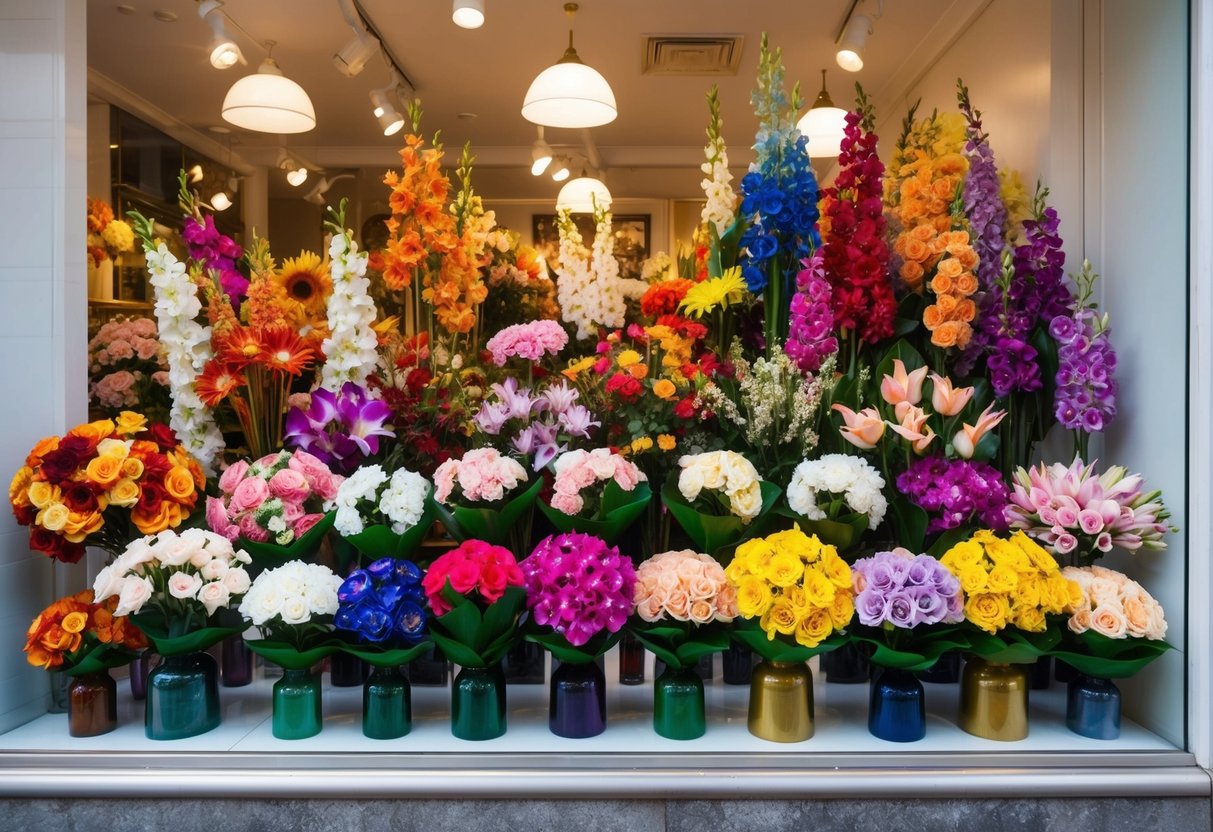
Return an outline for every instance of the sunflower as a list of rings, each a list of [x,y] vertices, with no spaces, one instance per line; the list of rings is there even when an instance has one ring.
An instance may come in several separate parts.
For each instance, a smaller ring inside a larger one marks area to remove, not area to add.
[[[323,260],[315,253],[305,251],[295,258],[287,258],[275,275],[274,280],[282,286],[288,298],[301,305],[306,315],[310,318],[325,317],[327,299],[332,291],[328,260]]]
[[[695,317],[700,317],[718,307],[726,308],[731,304],[740,302],[746,287],[739,267],[733,267],[717,278],[713,278],[697,284],[688,290],[680,305],[689,314]]]
[[[205,406],[213,408],[223,400],[234,390],[246,384],[246,380],[240,372],[219,360],[210,360],[195,382],[195,391]]]

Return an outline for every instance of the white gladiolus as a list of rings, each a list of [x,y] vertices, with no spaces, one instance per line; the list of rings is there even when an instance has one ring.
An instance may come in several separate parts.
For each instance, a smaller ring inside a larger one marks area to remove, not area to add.
[[[598,325],[613,329],[623,326],[626,311],[625,298],[638,296],[648,289],[648,284],[642,281],[620,279],[618,263],[613,254],[614,237],[611,228],[611,213],[603,211],[598,214],[593,248],[587,260],[580,234],[564,215],[558,224],[560,231],[560,252],[557,266],[557,297],[563,320],[577,327],[577,339],[587,338],[595,333]]]
[[[369,293],[369,280],[365,275],[368,259],[367,252],[359,252],[348,230],[333,236],[329,247],[330,268],[333,290],[327,302],[327,319],[330,335],[321,346],[326,359],[321,371],[321,386],[336,393],[347,380],[365,386],[366,379],[376,369],[378,337],[372,327],[377,315],[375,304]]]

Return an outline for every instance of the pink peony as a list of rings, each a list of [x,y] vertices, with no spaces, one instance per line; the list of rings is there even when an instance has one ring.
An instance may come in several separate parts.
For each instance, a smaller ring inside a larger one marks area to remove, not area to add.
[[[288,502],[301,503],[310,495],[310,489],[307,480],[303,474],[290,468],[286,468],[274,474],[268,482],[269,491],[274,495],[281,498],[284,503]]]
[[[229,511],[233,514],[240,514],[260,506],[270,497],[269,487],[265,481],[257,477],[252,477],[242,480],[233,491],[229,504]]]
[[[221,475],[219,479],[219,487],[225,494],[229,494],[233,493],[236,487],[245,477],[249,469],[249,465],[246,461],[240,460],[230,465]]]

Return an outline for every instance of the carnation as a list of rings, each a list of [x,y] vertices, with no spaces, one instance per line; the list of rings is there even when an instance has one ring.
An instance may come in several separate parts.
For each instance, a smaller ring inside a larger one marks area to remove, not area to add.
[[[626,622],[633,608],[632,600],[636,574],[630,559],[620,554],[618,549],[589,534],[567,533],[546,537],[520,565],[527,590],[527,602],[536,623],[564,636],[571,645],[580,647],[601,632],[617,633]]]
[[[811,520],[827,519],[827,507],[833,501],[841,497],[849,511],[867,515],[869,528],[873,528],[881,522],[887,510],[887,502],[882,492],[885,482],[879,472],[864,458],[843,454],[829,454],[814,460],[807,460],[799,464],[794,471],[787,492],[789,508]]]

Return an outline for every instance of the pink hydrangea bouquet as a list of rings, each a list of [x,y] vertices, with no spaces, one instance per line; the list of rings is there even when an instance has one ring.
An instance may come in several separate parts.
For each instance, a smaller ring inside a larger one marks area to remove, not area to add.
[[[1163,608],[1141,585],[1119,572],[1095,565],[1080,568],[1067,566],[1061,574],[1081,588],[1081,598],[1066,608],[1069,617],[1061,646],[1051,654],[1070,664],[1084,674],[1099,678],[1124,678],[1134,674],[1170,647],[1163,639],[1168,631]]]
[[[679,470],[672,472],[662,492],[664,504],[698,549],[725,560],[731,556],[730,550],[742,541],[761,532],[768,514],[783,493],[777,484],[762,479],[755,467],[747,458],[736,452],[724,450],[682,456],[679,460]]]
[[[527,602],[533,624],[527,638],[548,648],[561,661],[586,664],[613,646],[632,611],[636,575],[630,559],[598,537],[579,533],[563,533],[543,539],[520,565],[526,582]]]
[[[537,320],[525,323],[509,326],[496,333],[486,344],[495,365],[502,368],[510,358],[516,357],[524,359],[529,362],[536,362],[547,356],[557,355],[568,343],[568,334],[560,324],[552,320]]]
[[[731,622],[738,614],[736,589],[727,578],[723,567],[708,555],[687,550],[660,553],[642,562],[637,569],[634,598],[637,620],[632,626],[637,638],[669,666],[677,668],[692,666],[704,655],[726,649],[729,642],[729,631],[721,625]]]
[[[179,533],[169,530],[131,542],[115,560],[99,572],[94,582],[94,598],[99,603],[115,595],[119,599],[113,615],[128,616],[147,635],[160,655],[177,655],[204,649],[225,637],[243,630],[238,617],[228,610],[250,589],[250,577],[245,567],[251,560],[245,551],[238,549],[224,536],[199,529],[188,529]]]
[[[493,447],[468,450],[461,459],[448,460],[439,465],[434,474],[434,497],[439,507],[439,517],[450,533],[459,541],[476,539],[499,545],[509,542],[513,552],[520,552],[529,534],[529,522],[533,506],[543,482],[539,477],[529,484],[527,470],[514,459],[503,455]]]
[[[295,559],[311,548],[332,525],[333,515],[329,511],[344,478],[334,474],[325,463],[307,452],[283,450],[250,463],[240,460],[228,467],[219,479],[220,496],[207,498],[206,518],[212,530],[232,540],[241,539],[252,555],[264,565],[276,564]]]
[[[1072,556],[1080,563],[1088,564],[1117,547],[1133,553],[1141,549],[1158,551],[1167,548],[1163,536],[1171,529],[1165,521],[1170,516],[1161,499],[1161,491],[1143,492],[1143,478],[1117,465],[1100,474],[1095,473],[1095,463],[1088,465],[1079,457],[1067,467],[1060,463],[1028,469],[1020,468],[1015,473],[1010,505],[1006,508],[1006,517],[1012,529],[1020,529],[1060,556]]]
[[[568,451],[557,458],[553,466],[555,472],[552,495],[548,501],[540,503],[540,509],[552,524],[561,532],[578,531],[596,535],[611,545],[649,507],[651,495],[646,476],[634,463],[607,448]]]

